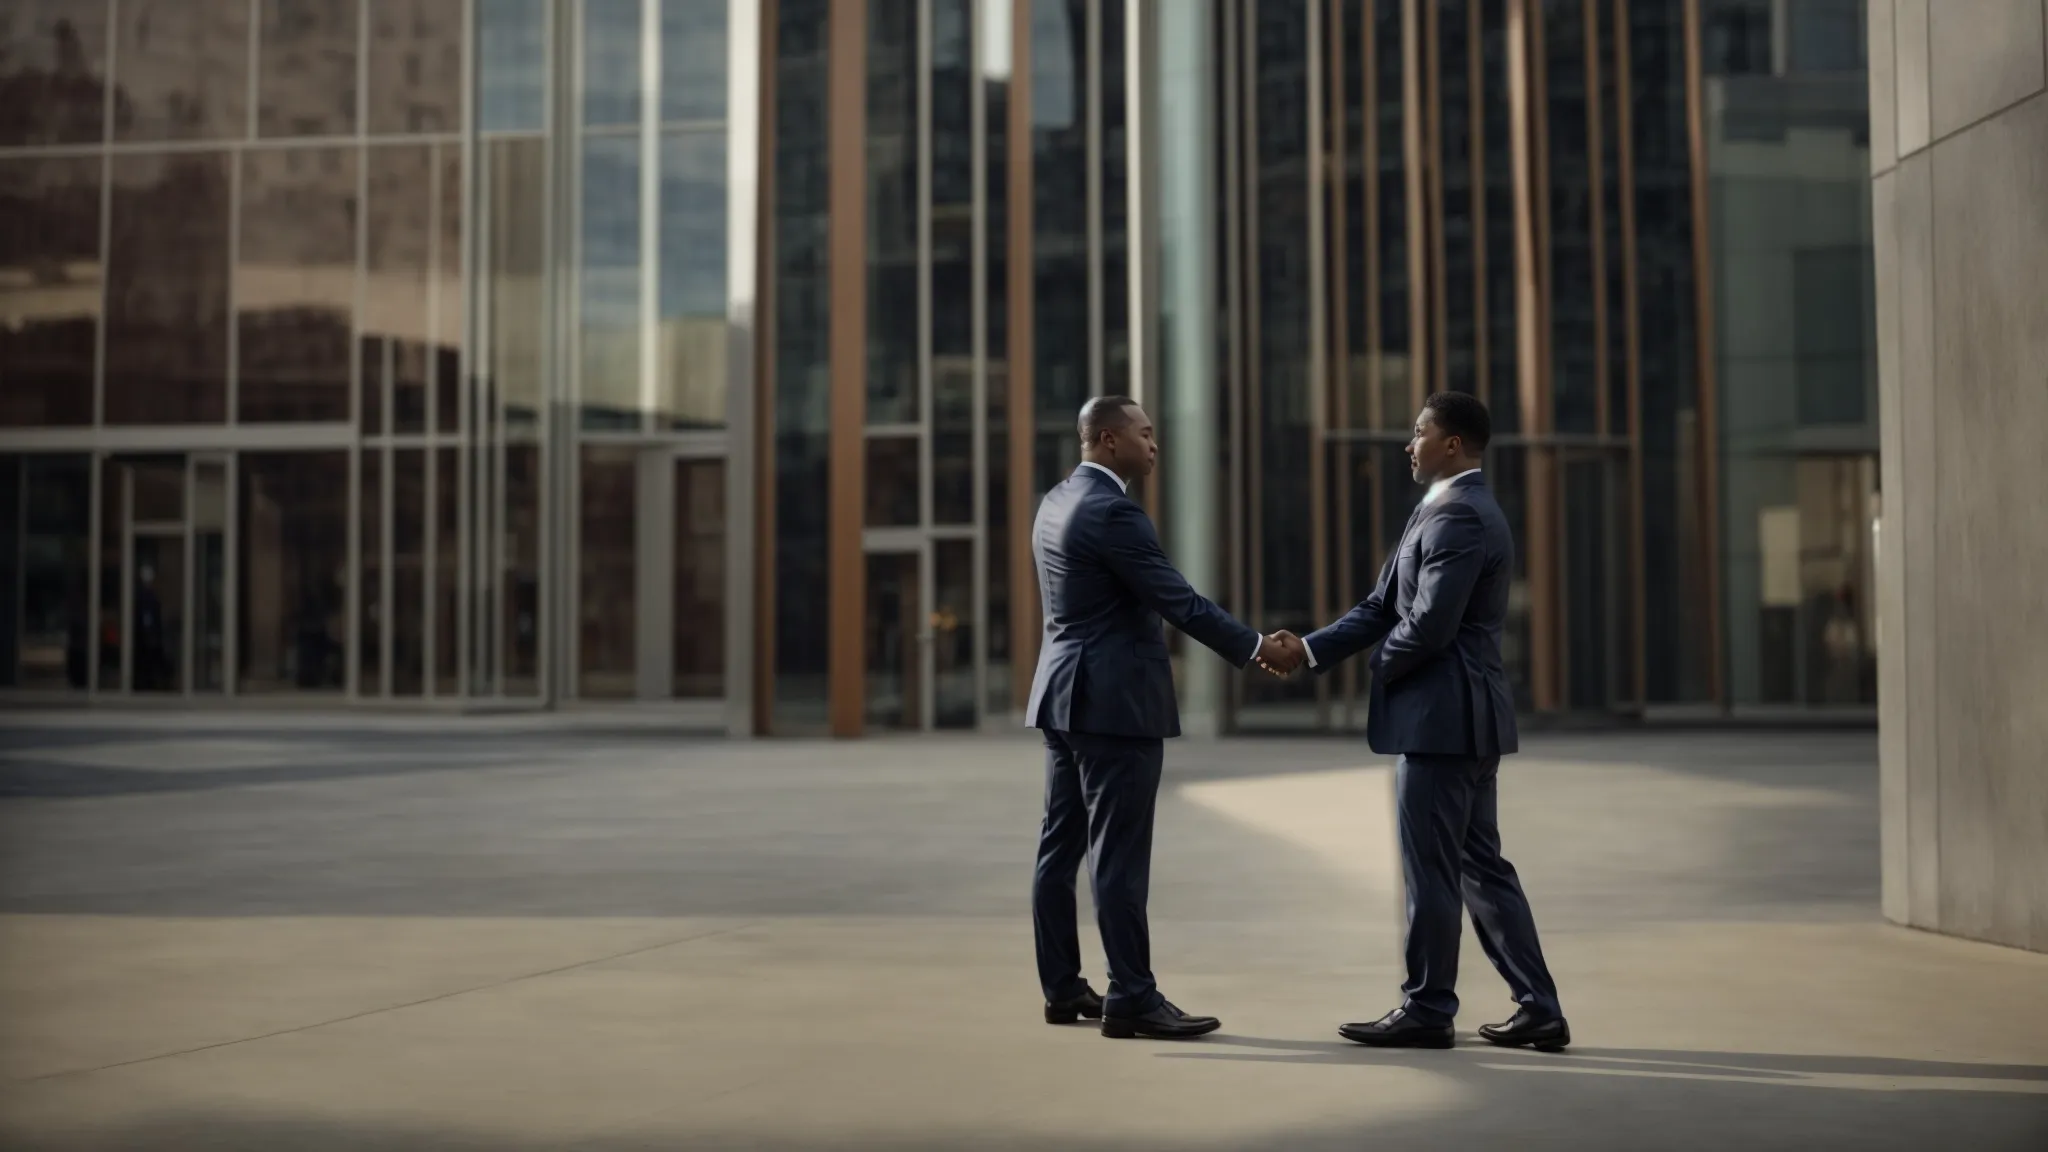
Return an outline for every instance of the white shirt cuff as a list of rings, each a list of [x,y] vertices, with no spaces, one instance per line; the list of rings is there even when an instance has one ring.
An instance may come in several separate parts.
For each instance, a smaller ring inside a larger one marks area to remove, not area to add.
[[[1301,642],[1309,665],[1312,669],[1319,667],[1318,663],[1312,650],[1304,637]]]
[[[1256,662],[1264,644],[1264,638],[1262,634],[1255,642],[1253,651],[1245,664],[1250,664]]]

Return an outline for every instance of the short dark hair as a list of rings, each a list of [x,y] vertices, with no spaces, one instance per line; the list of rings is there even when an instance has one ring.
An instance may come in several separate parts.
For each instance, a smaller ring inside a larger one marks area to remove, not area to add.
[[[1107,395],[1090,399],[1082,408],[1077,423],[1081,442],[1086,446],[1094,446],[1105,431],[1120,430],[1129,426],[1132,420],[1129,410],[1139,403],[1131,397],[1119,395]]]
[[[1433,414],[1436,424],[1446,435],[1459,437],[1468,453],[1477,454],[1485,452],[1491,437],[1491,419],[1487,407],[1478,397],[1466,392],[1446,391],[1433,394],[1425,401],[1424,408]]]

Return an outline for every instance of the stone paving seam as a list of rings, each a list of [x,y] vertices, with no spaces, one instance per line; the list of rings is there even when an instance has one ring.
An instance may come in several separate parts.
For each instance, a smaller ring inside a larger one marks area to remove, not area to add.
[[[372,1008],[342,1016],[251,1036],[215,1042],[169,1052],[158,1053],[89,1068],[59,1070],[13,1081],[25,1084],[93,1074],[316,1030],[377,1015],[426,1005],[640,955],[732,933],[756,926],[756,922],[747,922],[630,949],[614,954],[586,959],[542,971],[519,974],[472,987],[454,990],[403,1003]]]

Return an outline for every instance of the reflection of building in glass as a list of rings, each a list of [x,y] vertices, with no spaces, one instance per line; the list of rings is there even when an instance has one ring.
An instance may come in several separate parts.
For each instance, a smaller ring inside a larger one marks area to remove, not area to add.
[[[1421,397],[1443,387],[1484,395],[1501,430],[1488,467],[1521,544],[1507,660],[1527,710],[1634,714],[1671,706],[1868,706],[1873,699],[1875,442],[1862,6],[1847,0],[1213,0],[1214,288],[1207,314],[1218,378],[1182,396],[1139,239],[1157,234],[1160,189],[1145,185],[1146,109],[1158,86],[1145,3],[1020,0],[21,0],[0,7],[0,550],[0,687],[61,694],[288,695],[368,703],[652,701],[727,730],[790,733],[1007,724],[1031,675],[1038,623],[1026,535],[1037,495],[1075,464],[1073,414],[1091,394],[1137,392],[1159,420],[1166,454],[1197,431],[1218,445],[1206,493],[1165,472],[1138,494],[1180,549],[1168,510],[1213,507],[1215,596],[1261,628],[1313,628],[1353,602],[1395,546],[1415,498],[1400,452]],[[1235,730],[1362,726],[1365,685],[1354,668],[1321,680],[1230,679],[1220,721]]]

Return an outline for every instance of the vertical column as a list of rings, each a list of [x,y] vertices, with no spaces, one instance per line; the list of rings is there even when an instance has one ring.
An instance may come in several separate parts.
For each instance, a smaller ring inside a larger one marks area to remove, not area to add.
[[[768,267],[763,242],[769,156],[766,112],[772,107],[773,56],[766,53],[777,12],[775,0],[728,0],[727,205],[727,390],[725,689],[727,735],[736,738],[755,733],[756,667],[772,664],[772,651],[754,646],[758,602],[773,603],[772,591],[757,597],[757,573],[772,571],[772,564],[757,565],[755,516],[767,502],[757,502],[757,456],[767,456],[756,439],[753,403],[757,392],[767,393],[768,374],[759,370],[756,355],[764,312],[757,287],[764,279],[756,270]]]
[[[867,321],[865,292],[867,211],[865,147],[866,139],[866,48],[868,21],[866,0],[834,0],[828,16],[828,141],[829,171],[828,278],[830,302],[829,338],[828,541],[828,702],[831,734],[840,737],[860,736],[864,726],[864,566],[862,550]]]
[[[1036,505],[1036,483],[1032,472],[1036,429],[1034,390],[1034,319],[1032,83],[1032,0],[1015,0],[1012,9],[1010,84],[1008,96],[1008,306],[1009,492],[1012,701],[1020,711],[1027,702],[1037,658],[1041,610],[1030,536]]]
[[[1213,147],[1214,108],[1211,81],[1213,18],[1210,0],[1171,0],[1157,5],[1145,32],[1157,35],[1157,172],[1162,344],[1169,350],[1160,379],[1168,425],[1176,437],[1166,462],[1177,497],[1171,504],[1175,559],[1193,587],[1211,596],[1220,592],[1221,570],[1212,497],[1218,495],[1216,462],[1221,452],[1215,392],[1215,343],[1210,321],[1215,291],[1213,249],[1215,213]],[[1191,644],[1185,648],[1182,682],[1183,726],[1190,734],[1215,734],[1220,723],[1224,665]],[[1150,79],[1133,75],[1133,84]]]
[[[1728,704],[1723,666],[1724,635],[1722,626],[1719,485],[1718,390],[1715,385],[1714,320],[1710,273],[1710,235],[1700,0],[1683,0],[1686,95],[1693,255],[1692,259],[1698,418],[1695,454],[1699,464],[1698,514],[1705,615],[1705,652],[1710,700],[1725,708]]]

